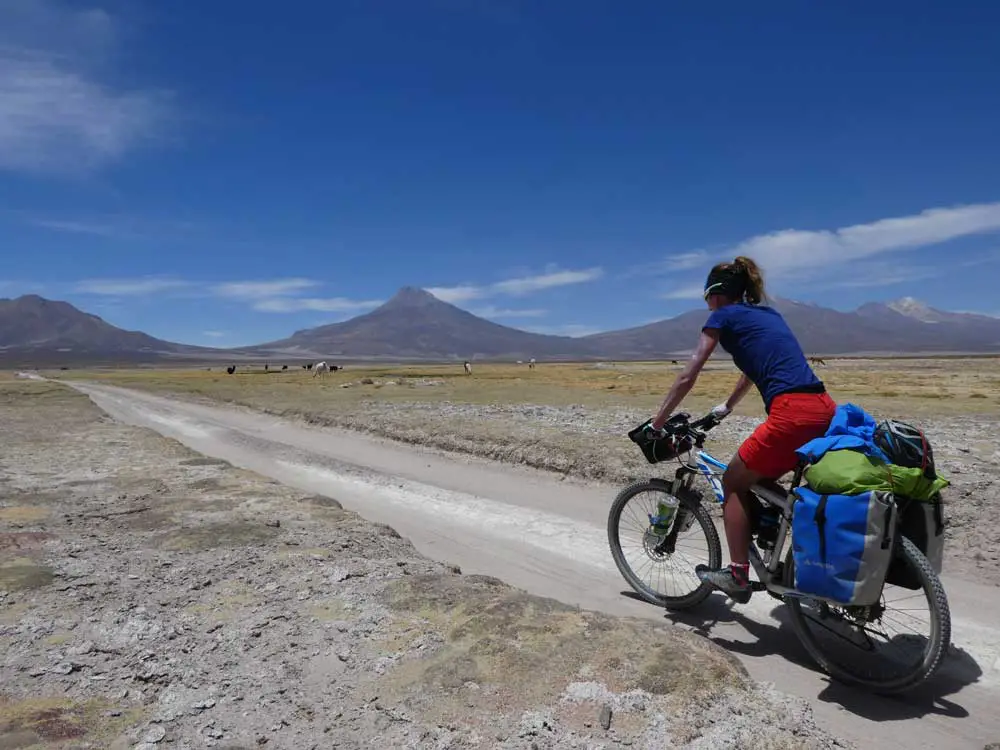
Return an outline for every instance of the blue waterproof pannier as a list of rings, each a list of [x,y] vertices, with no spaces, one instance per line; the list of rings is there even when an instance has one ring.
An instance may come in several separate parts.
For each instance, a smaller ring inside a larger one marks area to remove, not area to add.
[[[897,510],[892,493],[872,491],[851,495],[821,495],[805,485],[794,489],[792,530],[795,588],[802,593],[844,605],[870,606],[879,600],[892,557],[897,521]]]

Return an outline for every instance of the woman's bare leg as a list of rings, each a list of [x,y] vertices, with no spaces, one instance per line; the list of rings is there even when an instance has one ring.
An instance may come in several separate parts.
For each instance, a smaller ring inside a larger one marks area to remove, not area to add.
[[[751,525],[748,513],[749,501],[749,488],[760,478],[759,474],[748,469],[740,457],[736,455],[723,476],[724,510],[724,523],[731,562],[730,566],[714,571],[700,565],[695,568],[700,579],[709,583],[740,603],[748,602],[752,593],[749,578],[749,551],[751,540]]]
[[[751,542],[751,526],[748,512],[750,487],[761,479],[761,475],[749,469],[737,454],[730,463],[722,479],[725,502],[724,507],[724,523],[731,562],[741,564],[749,564],[749,549]]]

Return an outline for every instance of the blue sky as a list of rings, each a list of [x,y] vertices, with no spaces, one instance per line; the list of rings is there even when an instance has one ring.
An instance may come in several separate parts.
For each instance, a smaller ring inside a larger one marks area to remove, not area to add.
[[[117,325],[184,342],[225,346],[259,342],[368,311],[404,285],[416,285],[497,322],[537,331],[576,334],[646,323],[701,305],[696,293],[710,264],[744,251],[760,260],[775,293],[840,308],[911,295],[943,308],[998,313],[994,281],[1000,268],[1000,48],[996,43],[1000,4],[979,2],[696,3],[493,0],[349,0],[306,3],[0,0],[0,297],[32,292],[69,301]]]

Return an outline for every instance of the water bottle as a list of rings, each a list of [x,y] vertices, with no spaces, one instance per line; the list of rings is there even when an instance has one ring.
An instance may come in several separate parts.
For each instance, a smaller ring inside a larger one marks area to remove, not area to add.
[[[679,503],[678,499],[672,495],[667,495],[665,499],[657,502],[657,516],[651,519],[651,523],[658,533],[665,534],[669,532],[673,522]]]
[[[780,519],[780,510],[773,506],[769,506],[762,509],[758,519],[757,538],[758,545],[763,549],[769,552],[775,548],[777,538],[778,526]]]

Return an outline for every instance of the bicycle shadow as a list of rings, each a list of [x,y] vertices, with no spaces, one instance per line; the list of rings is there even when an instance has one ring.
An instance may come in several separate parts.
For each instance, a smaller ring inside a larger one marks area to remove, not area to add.
[[[832,680],[814,662],[792,629],[787,608],[777,600],[768,615],[774,620],[763,621],[761,617],[744,614],[739,605],[720,594],[714,593],[697,608],[686,611],[665,611],[664,618],[676,624],[689,626],[693,631],[732,653],[752,658],[779,656],[791,663],[811,671],[825,681],[826,685],[816,696],[818,700],[838,705],[856,715],[874,721],[897,721],[937,715],[953,718],[967,718],[969,710],[945,696],[953,696],[979,680],[983,673],[982,668],[965,650],[952,644],[944,659],[942,665],[929,682],[909,692],[895,696],[880,696]],[[713,632],[718,625],[736,626],[755,640],[749,641],[726,637]],[[622,591],[623,596],[644,601],[631,591]]]

